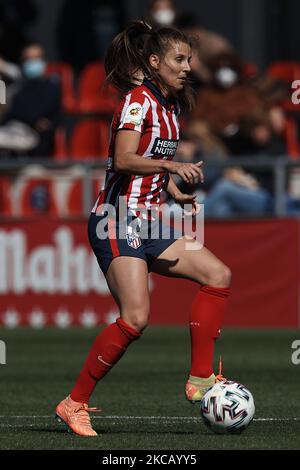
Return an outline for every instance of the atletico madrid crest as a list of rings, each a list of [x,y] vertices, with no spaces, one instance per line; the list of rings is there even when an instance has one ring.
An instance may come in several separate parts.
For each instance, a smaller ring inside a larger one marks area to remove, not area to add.
[[[127,234],[127,241],[128,245],[132,248],[137,249],[141,246],[141,240],[140,236],[139,236],[135,234]]]

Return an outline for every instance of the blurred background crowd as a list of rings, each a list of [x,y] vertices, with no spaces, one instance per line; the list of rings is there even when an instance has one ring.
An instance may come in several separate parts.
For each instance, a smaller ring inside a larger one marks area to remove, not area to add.
[[[49,7],[44,0],[0,0],[0,79],[6,84],[6,100],[0,107],[0,213],[5,216],[51,215],[78,216],[84,212],[102,185],[108,149],[110,121],[119,98],[115,90],[103,87],[105,78],[103,63],[106,51],[112,39],[125,25],[128,20],[143,18],[154,27],[173,26],[185,31],[192,38],[193,50],[191,78],[196,95],[196,107],[192,113],[181,116],[181,140],[176,159],[184,161],[204,161],[206,179],[201,188],[186,186],[178,181],[183,192],[197,192],[199,202],[204,202],[206,217],[225,218],[276,215],[276,192],[281,181],[281,215],[300,215],[300,172],[296,165],[300,155],[299,134],[300,112],[300,92],[293,83],[300,78],[300,51],[292,40],[297,28],[293,27],[292,12],[299,8],[293,0],[287,2],[262,0],[258,3],[241,0],[211,2],[200,0],[197,5],[185,1],[156,0],[143,4],[123,1],[73,0],[58,0]],[[218,24],[223,25],[231,11],[229,7],[236,4],[238,13],[232,20],[241,28],[239,15],[249,16],[249,24],[237,35],[210,28],[208,3],[219,7],[209,14],[218,18]],[[267,54],[262,31],[267,28],[265,33],[273,38]],[[205,21],[201,22],[201,12],[207,12]],[[268,9],[263,18],[261,5]],[[285,167],[283,160],[294,164]],[[47,24],[47,14],[51,28]]]

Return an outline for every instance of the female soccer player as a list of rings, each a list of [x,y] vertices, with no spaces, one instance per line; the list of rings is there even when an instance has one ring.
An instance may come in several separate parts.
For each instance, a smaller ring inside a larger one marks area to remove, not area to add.
[[[83,436],[97,436],[96,432],[92,429],[89,412],[97,410],[88,406],[91,395],[96,385],[119,360],[132,342],[140,338],[148,322],[150,306],[148,284],[148,272],[152,271],[164,276],[188,279],[199,284],[200,289],[193,302],[190,320],[191,346],[191,368],[185,391],[187,399],[191,402],[200,401],[206,390],[221,378],[213,373],[213,356],[215,340],[219,334],[228,297],[231,274],[229,269],[206,248],[186,250],[186,236],[177,237],[173,230],[168,239],[163,237],[164,228],[160,226],[158,238],[148,238],[149,227],[160,225],[159,218],[153,215],[152,207],[157,206],[164,187],[179,204],[190,203],[196,213],[196,198],[180,193],[171,175],[179,175],[184,181],[192,183],[203,181],[202,162],[197,164],[173,162],[179,136],[178,118],[179,108],[188,108],[191,104],[191,93],[187,78],[190,71],[191,49],[190,41],[183,33],[174,29],[165,28],[154,31],[144,23],[135,21],[114,39],[106,58],[107,81],[125,93],[113,118],[108,167],[104,190],[100,192],[89,221],[89,239],[100,266],[105,276],[110,290],[120,310],[120,317],[112,324],[103,329],[93,344],[72,391],[56,408],[57,419],[65,422],[72,431]],[[112,214],[111,208],[118,210],[123,199],[126,203],[127,217]],[[126,236],[120,237],[120,226],[127,226]]]

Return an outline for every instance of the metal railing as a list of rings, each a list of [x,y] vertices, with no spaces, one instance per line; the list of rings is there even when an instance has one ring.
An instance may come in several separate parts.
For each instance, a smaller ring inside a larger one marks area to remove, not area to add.
[[[248,171],[255,171],[270,170],[273,174],[274,190],[274,215],[278,217],[286,216],[285,199],[286,201],[286,190],[285,188],[289,170],[296,167],[300,167],[300,159],[291,160],[285,156],[274,157],[266,156],[262,157],[252,156],[239,158],[230,158],[223,161],[212,161],[214,162],[205,161],[205,168],[209,169],[214,168],[222,169],[230,167],[242,167]],[[21,170],[30,165],[40,165],[45,169],[54,170],[65,169],[76,166],[82,170],[83,188],[83,204],[84,214],[89,215],[93,203],[92,186],[93,169],[106,169],[106,163],[105,159],[95,159],[80,161],[75,161],[71,159],[63,161],[56,161],[52,159],[26,158],[19,158],[15,159],[0,159],[0,176],[17,174]]]

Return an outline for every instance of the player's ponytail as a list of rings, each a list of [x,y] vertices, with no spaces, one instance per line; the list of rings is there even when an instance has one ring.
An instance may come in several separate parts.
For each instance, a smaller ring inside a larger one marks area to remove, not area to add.
[[[135,21],[130,23],[127,28],[115,37],[107,52],[105,60],[106,81],[119,90],[125,92],[137,85],[137,84],[133,82],[133,77],[145,68],[145,58],[143,54],[144,46],[148,36],[151,34],[151,27],[144,22]]]

